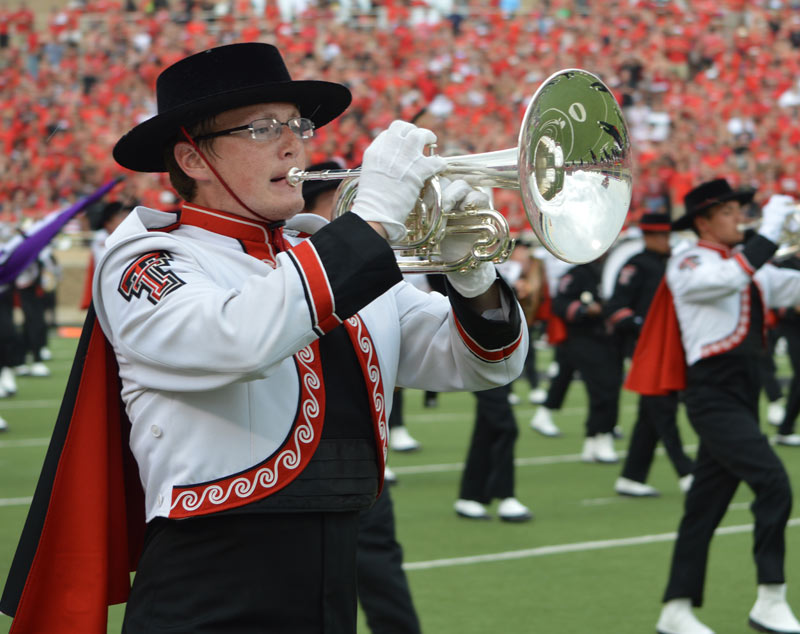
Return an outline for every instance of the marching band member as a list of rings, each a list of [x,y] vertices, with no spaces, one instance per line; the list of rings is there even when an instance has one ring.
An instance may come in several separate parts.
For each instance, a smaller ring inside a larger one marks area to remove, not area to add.
[[[619,271],[613,293],[607,304],[608,322],[626,358],[631,355],[654,294],[664,274],[670,251],[670,217],[662,213],[645,213],[638,223],[644,242],[644,249],[626,261]],[[640,395],[638,412],[621,474],[614,486],[618,494],[639,497],[656,496],[660,493],[653,487],[645,483],[654,458],[656,445],[660,439],[679,477],[681,489],[685,491],[690,487],[693,462],[684,452],[677,426],[678,393],[672,392],[666,395]]]
[[[775,251],[786,217],[795,208],[790,197],[775,195],[764,208],[759,232],[746,241],[742,249],[735,248],[744,238],[742,205],[753,199],[753,192],[737,192],[722,178],[698,185],[685,196],[685,214],[672,225],[675,230],[692,228],[698,236],[697,244],[672,256],[667,264],[666,281],[657,291],[637,346],[627,385],[640,393],[660,393],[685,387],[685,402],[689,419],[700,439],[693,482],[686,497],[657,629],[660,634],[714,634],[691,611],[703,604],[703,590],[711,539],[740,483],[744,480],[756,496],[751,508],[755,518],[753,550],[757,573],[757,598],[749,615],[750,625],[761,632],[800,634],[800,624],[787,603],[784,570],[785,530],[792,504],[791,487],[785,468],[759,427],[758,410],[760,388],[758,360],[764,345],[765,308],[791,306],[800,303],[800,273],[765,264]]]
[[[390,487],[385,486],[372,507],[361,512],[359,518],[357,552],[357,567],[358,599],[366,618],[367,624],[373,634],[393,633],[398,634],[418,634],[422,632],[406,576],[403,567],[403,551],[396,535],[394,507]],[[304,213],[314,214],[328,221],[332,220],[339,182],[335,180],[310,180],[303,183]],[[394,393],[393,408],[388,421],[390,448],[397,428],[392,426],[392,420],[401,409],[403,390],[398,388]],[[308,166],[308,171],[339,170],[345,168],[333,160]],[[391,484],[394,477],[387,464],[384,473],[384,481]],[[408,275],[409,278],[425,276]],[[398,420],[402,422],[402,414]]]
[[[356,631],[356,544],[359,512],[372,504],[380,490],[387,447],[387,418],[395,385],[444,391],[485,389],[507,383],[520,374],[528,341],[517,302],[490,264],[447,276],[448,296],[423,293],[404,282],[389,242],[406,236],[405,222],[426,180],[443,169],[444,161],[423,151],[436,140],[432,132],[398,120],[376,138],[365,153],[353,210],[323,226],[311,224],[303,209],[302,188],[287,183],[289,169],[306,165],[306,139],[345,110],[352,99],[346,86],[322,81],[293,81],[278,50],[266,43],[224,45],[184,58],[163,71],[157,81],[158,114],[134,127],[115,146],[114,157],[123,167],[144,172],[166,171],[185,202],[177,213],[137,207],[116,230],[97,269],[93,292],[97,318],[119,368],[125,412],[131,423],[129,444],[144,494],[142,506],[129,499],[127,518],[142,512],[148,528],[127,606],[123,629],[129,634],[173,631],[189,624],[196,630],[232,633],[262,631],[347,633]],[[24,617],[43,623],[37,631],[93,632],[105,627],[105,600],[125,600],[129,574],[117,574],[107,595],[97,587],[109,574],[87,564],[120,560],[98,555],[74,563],[47,589],[40,573],[55,563],[36,556],[25,588],[15,588],[24,574],[14,569],[0,610],[35,605]],[[39,543],[58,534],[61,518],[47,517]],[[86,552],[74,540],[92,536],[77,529],[70,533],[69,554]],[[102,506],[94,524],[122,523]],[[72,605],[81,596],[81,624]],[[59,463],[57,479],[70,471]],[[108,452],[126,446],[111,441]],[[137,554],[135,540],[124,551]],[[453,209],[464,202],[451,196]]]
[[[600,286],[603,257],[591,262],[572,267],[561,278],[552,305],[553,312],[565,322],[567,331],[566,339],[562,343],[564,356],[569,366],[580,372],[589,398],[588,414],[585,424],[585,438],[581,457],[584,462],[615,463],[619,460],[613,444],[613,432],[617,422],[622,371],[621,353],[606,329],[604,307],[600,292]]]
[[[786,399],[786,407],[779,418],[767,421],[778,426],[775,436],[776,444],[794,447],[800,447],[800,435],[795,432],[796,421],[800,411],[800,305],[776,310],[778,323],[776,329],[776,337],[783,337],[787,345],[787,352],[791,366],[792,375]],[[775,262],[776,266],[800,271],[800,255],[796,252]]]

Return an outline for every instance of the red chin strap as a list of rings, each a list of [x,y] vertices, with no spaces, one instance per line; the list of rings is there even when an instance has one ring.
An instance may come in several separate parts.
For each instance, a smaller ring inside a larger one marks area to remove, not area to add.
[[[255,216],[267,223],[271,242],[278,251],[284,251],[288,249],[288,244],[284,241],[281,229],[285,221],[273,221],[256,212],[246,205],[233,191],[200,149],[184,127],[182,125],[180,129],[185,138],[206,164],[221,184],[234,200],[243,208]]]

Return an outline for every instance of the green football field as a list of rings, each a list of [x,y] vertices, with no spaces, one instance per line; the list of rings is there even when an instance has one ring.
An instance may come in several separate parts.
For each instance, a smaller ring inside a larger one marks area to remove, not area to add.
[[[441,394],[437,408],[423,409],[421,392],[406,391],[406,427],[422,444],[421,451],[411,454],[390,453],[389,463],[400,479],[393,488],[399,541],[403,544],[408,577],[424,632],[438,634],[519,633],[578,634],[638,634],[654,632],[682,502],[675,474],[663,453],[657,457],[649,482],[663,491],[659,499],[632,499],[615,496],[612,486],[621,466],[586,464],[579,462],[586,397],[580,381],[572,384],[565,409],[555,418],[565,435],[555,439],[541,437],[527,426],[535,408],[526,402],[528,387],[521,379],[514,387],[524,403],[515,407],[520,433],[516,451],[517,497],[534,510],[535,520],[526,524],[464,520],[452,511],[471,430],[475,401],[471,394]],[[5,578],[28,508],[69,371],[76,340],[52,338],[51,378],[19,378],[17,396],[0,401],[0,413],[11,425],[0,437],[0,581]],[[755,573],[751,558],[751,491],[742,485],[712,544],[705,605],[697,615],[719,634],[748,633],[747,614],[755,598]],[[787,570],[790,603],[800,613],[800,512],[794,511],[787,533]],[[627,436],[616,447],[624,452],[635,414],[635,395],[623,392],[620,423]],[[778,448],[796,489],[800,490],[800,449]],[[109,632],[120,632],[122,605],[110,610]],[[684,442],[694,453],[696,439],[683,418],[681,424]],[[539,354],[539,370],[544,369],[550,357],[546,351]],[[7,632],[11,620],[0,615],[0,632]],[[779,374],[786,377],[786,359],[779,358]],[[765,433],[772,434],[774,429],[764,423]],[[362,617],[360,631],[368,632]]]

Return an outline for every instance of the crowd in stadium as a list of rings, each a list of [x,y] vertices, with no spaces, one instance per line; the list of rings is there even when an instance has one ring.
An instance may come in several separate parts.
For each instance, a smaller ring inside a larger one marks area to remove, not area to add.
[[[761,203],[773,192],[795,193],[800,181],[800,163],[793,149],[800,140],[800,83],[800,12],[792,2],[692,2],[622,1],[590,3],[573,0],[519,3],[489,2],[428,3],[391,0],[353,5],[349,19],[342,19],[339,5],[321,2],[272,3],[225,0],[204,3],[163,0],[142,4],[101,1],[69,3],[36,22],[23,0],[16,6],[0,6],[0,171],[6,175],[0,188],[2,219],[39,216],[92,189],[119,172],[110,155],[110,148],[129,123],[154,115],[153,86],[158,72],[185,54],[230,41],[267,41],[281,47],[296,77],[342,78],[354,93],[354,104],[335,125],[318,131],[313,161],[336,157],[355,166],[373,136],[395,118],[409,119],[424,107],[437,118],[440,153],[470,153],[516,147],[520,118],[534,91],[549,74],[567,67],[584,68],[599,75],[615,92],[626,113],[638,163],[633,215],[678,205],[693,182],[722,175],[735,185],[757,186]],[[167,183],[139,175],[126,184],[128,195],[149,204],[163,204]],[[500,198],[517,229],[523,218],[514,196]],[[286,13],[294,4],[305,10]]]

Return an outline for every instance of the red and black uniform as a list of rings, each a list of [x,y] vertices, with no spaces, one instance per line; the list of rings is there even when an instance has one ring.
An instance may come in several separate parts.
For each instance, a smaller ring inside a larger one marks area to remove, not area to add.
[[[562,353],[568,365],[580,372],[589,397],[589,410],[586,422],[586,437],[612,432],[617,422],[619,395],[622,377],[620,351],[606,328],[604,314],[594,315],[587,314],[587,306],[593,301],[600,302],[601,269],[602,261],[574,266],[566,272],[559,281],[558,291],[553,300],[553,312],[565,322],[567,329],[567,338],[562,344]]]
[[[786,307],[776,311],[778,320],[777,326],[775,330],[777,337],[783,337],[787,345],[787,351],[792,370],[792,376],[789,386],[786,403],[784,418],[778,430],[779,435],[787,436],[795,433],[796,421],[800,412],[800,314],[797,307]],[[800,257],[797,254],[775,262],[777,267],[800,270]]]
[[[621,476],[642,483],[646,481],[654,458],[657,442],[661,440],[669,458],[680,478],[692,472],[693,462],[684,452],[676,422],[678,403],[678,393],[673,391],[665,395],[640,395],[637,416]],[[627,260],[620,270],[613,294],[607,305],[608,321],[625,356],[631,356],[653,298],[665,272],[669,255],[646,249]]]

